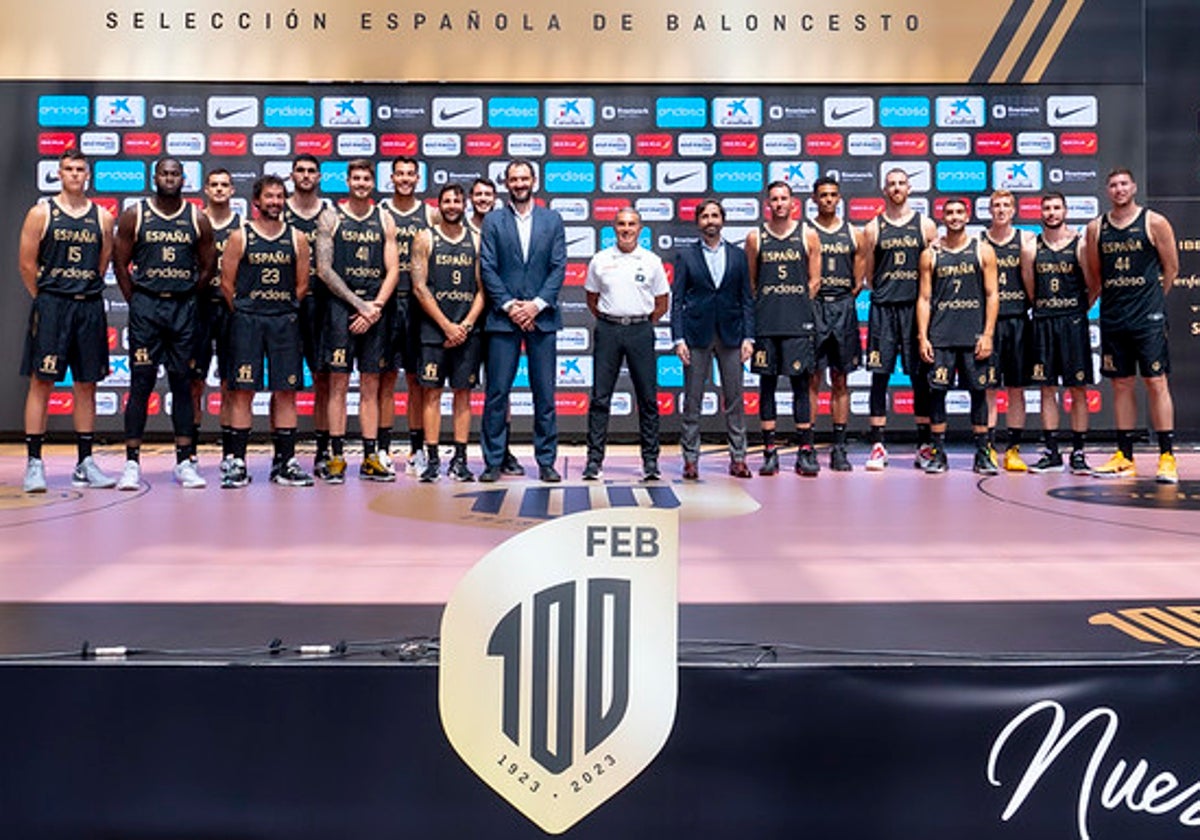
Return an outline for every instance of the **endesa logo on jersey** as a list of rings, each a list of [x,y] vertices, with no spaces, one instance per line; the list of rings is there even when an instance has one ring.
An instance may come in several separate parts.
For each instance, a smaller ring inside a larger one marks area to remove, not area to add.
[[[251,138],[251,146],[253,154],[257,156],[276,157],[291,155],[291,136],[284,132],[270,132],[268,133],[254,133]]]
[[[539,106],[537,97],[495,97],[488,100],[488,125],[495,128],[518,129],[537,128],[539,121]]]
[[[120,96],[97,96],[95,100],[95,125],[103,127],[139,127],[145,125],[146,117],[145,97],[139,96],[118,95]]]
[[[1056,135],[1052,132],[1020,132],[1016,140],[1016,153],[1025,156],[1045,156],[1055,154],[1057,142]]]
[[[874,113],[875,102],[871,97],[828,97],[824,100],[823,107],[824,124],[829,127],[846,128],[863,128],[870,127],[875,124]]]
[[[986,122],[986,108],[984,98],[980,96],[967,96],[940,96],[935,99],[936,122],[937,127],[983,127]]]
[[[793,161],[773,161],[768,164],[768,182],[783,181],[788,183],[794,192],[811,192],[813,183],[820,174],[818,163],[812,161],[791,160]]]
[[[886,205],[885,198],[877,197],[849,198],[847,212],[851,221],[862,222],[872,219],[884,210]]]
[[[589,97],[547,97],[545,101],[545,126],[552,128],[592,128],[595,123],[595,104],[593,99]]]
[[[319,133],[302,133],[295,136],[294,141],[295,152],[297,155],[307,153],[318,157],[331,155],[333,151],[333,138],[331,134]]]
[[[590,162],[558,162],[552,161],[545,164],[541,179],[547,191],[557,193],[589,193],[595,191],[596,181],[595,164]]]
[[[116,132],[84,132],[80,138],[80,151],[87,156],[112,156],[120,153],[120,138]]]
[[[169,132],[166,137],[166,148],[167,154],[175,156],[196,156],[204,154],[206,146],[206,136],[200,132]],[[289,138],[289,150],[290,148],[290,136]]]
[[[855,132],[848,135],[846,139],[846,152],[852,156],[882,156],[887,153],[888,145],[887,138],[883,133],[871,132]]]
[[[49,127],[84,127],[90,122],[90,103],[87,96],[67,95],[44,95],[38,97],[38,125]]]
[[[805,148],[806,154],[816,156],[839,156],[844,154],[844,139],[842,135],[829,133],[819,133],[817,134],[809,134],[805,139]]]
[[[588,200],[584,198],[566,197],[556,197],[549,202],[549,208],[559,213],[564,222],[586,222],[590,218]]]
[[[633,141],[630,135],[625,133],[599,133],[592,136],[592,154],[599,157],[624,157],[630,155],[633,149]]]
[[[768,133],[763,135],[761,143],[762,154],[769,157],[787,157],[799,155],[802,151],[801,135],[797,133]]]
[[[972,143],[970,134],[963,132],[938,132],[933,135],[932,142],[932,150],[934,155],[944,157],[965,156],[971,153]]]
[[[593,204],[592,217],[598,221],[613,221],[621,210],[628,208],[632,206],[629,199],[617,198],[597,198]]]
[[[38,136],[38,154],[43,155],[61,155],[67,148],[74,148],[77,144],[77,136],[72,132],[41,132]]]
[[[552,155],[556,156],[579,157],[586,156],[589,151],[589,139],[586,134],[578,133],[571,133],[567,134],[553,134],[550,139],[550,150]]]
[[[719,161],[713,165],[713,189],[717,192],[749,192],[756,193],[762,191],[764,184],[764,176],[763,165],[758,162],[735,162]]]
[[[235,133],[222,133],[209,135],[209,154],[223,156],[245,156],[248,151],[248,139],[245,134]]]
[[[1084,96],[1048,96],[1046,104],[1046,114],[1047,124],[1052,127],[1092,127],[1096,125],[1098,120],[1098,102],[1097,97],[1090,95]]]
[[[601,166],[601,188],[604,193],[645,193],[651,191],[651,167],[649,163],[628,161],[624,162],[604,162]]]
[[[1065,132],[1059,136],[1059,149],[1063,155],[1095,155],[1098,151],[1098,135],[1094,132]]]
[[[1037,161],[998,161],[993,164],[993,189],[1007,189],[1014,192],[1033,192],[1040,191],[1043,187],[1043,168],[1041,163]]]
[[[726,134],[721,136],[720,141],[721,154],[729,156],[754,156],[759,154],[759,135],[746,133],[744,134]]]
[[[929,100],[924,97],[882,97],[879,102],[879,125],[883,127],[924,127],[929,125],[931,120],[931,109]]]
[[[259,123],[259,100],[255,97],[214,96],[207,99],[207,121],[209,126],[218,127],[256,127]]]
[[[701,162],[680,162],[661,162],[656,165],[656,190],[661,193],[700,193],[708,190],[707,166]]]
[[[144,191],[146,184],[146,171],[145,164],[139,161],[97,161],[93,168],[93,181],[95,190],[102,192],[135,193]]]
[[[320,102],[321,122],[322,127],[336,127],[340,128],[357,127],[365,128],[370,126],[371,120],[371,108],[370,99],[366,97],[322,97]]]
[[[307,97],[266,97],[263,102],[263,125],[270,128],[309,128],[315,124],[316,114],[315,102],[313,98]]]
[[[643,156],[671,156],[674,152],[674,140],[672,135],[664,133],[656,133],[654,134],[638,134],[635,139],[635,146],[637,154]]]
[[[713,126],[719,128],[730,128],[739,127],[754,128],[761,127],[763,113],[761,97],[715,97],[713,101],[712,110]]]
[[[408,156],[415,156],[418,151],[418,139],[415,134],[405,133],[389,133],[380,135],[379,140],[379,151],[381,155],[389,157]]]
[[[657,127],[678,129],[701,128],[708,124],[708,104],[706,99],[701,97],[663,97],[656,100],[655,118]]]
[[[376,152],[376,135],[369,133],[343,133],[338,135],[336,142],[337,154],[346,157],[367,157],[374,156]]]
[[[123,152],[127,155],[142,155],[149,156],[160,155],[163,150],[162,136],[154,132],[132,132],[126,134],[123,139]]]
[[[894,155],[917,156],[923,156],[929,154],[929,143],[928,136],[923,133],[897,133],[892,136],[890,142],[890,153]]]
[[[507,148],[509,156],[527,158],[544,156],[547,151],[547,141],[545,135],[536,133],[516,133],[508,135]]]
[[[677,150],[679,155],[685,157],[710,157],[715,156],[717,149],[717,139],[715,134],[706,133],[698,134],[680,134],[677,140]]]
[[[450,133],[429,133],[422,136],[421,141],[422,154],[428,157],[456,157],[462,154],[462,139],[458,134]]]
[[[490,133],[488,134],[468,134],[464,141],[464,150],[466,155],[474,157],[495,157],[502,154],[504,147],[504,139],[501,134]]]
[[[436,128],[482,128],[484,115],[482,99],[474,97],[437,97],[433,99],[432,114],[432,125]]]
[[[668,198],[640,198],[636,200],[635,206],[645,223],[670,221],[674,215],[674,202]]]

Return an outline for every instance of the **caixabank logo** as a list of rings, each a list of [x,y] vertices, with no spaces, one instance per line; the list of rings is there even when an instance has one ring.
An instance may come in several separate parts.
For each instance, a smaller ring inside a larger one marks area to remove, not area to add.
[[[674,722],[677,696],[677,625],[678,515],[675,511],[629,509],[585,512],[529,529],[490,552],[464,576],[446,607],[442,620],[439,702],[442,725],[453,748],[483,781],[544,831],[561,834],[612,797],[648,766],[665,744]]]

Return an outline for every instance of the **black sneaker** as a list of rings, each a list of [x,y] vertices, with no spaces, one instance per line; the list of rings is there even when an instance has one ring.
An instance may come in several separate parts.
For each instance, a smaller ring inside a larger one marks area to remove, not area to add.
[[[820,469],[815,450],[810,446],[806,446],[799,449],[795,466],[795,471],[802,476],[815,476],[819,474]]]
[[[440,461],[436,458],[431,459],[427,459],[425,466],[419,476],[419,481],[426,483],[436,482],[440,477]]]
[[[657,481],[661,479],[661,473],[658,465],[656,461],[646,461],[643,463],[642,476],[642,481]]]
[[[1073,450],[1070,456],[1070,470],[1072,474],[1079,475],[1091,475],[1091,469],[1087,461],[1084,451],[1080,450]]]
[[[525,469],[516,457],[510,450],[506,450],[504,457],[499,468],[500,475],[510,476],[524,476],[526,473]]]
[[[776,475],[779,471],[780,462],[777,449],[772,448],[764,451],[764,462],[758,473],[763,476],[769,476]]]
[[[301,487],[308,487],[314,484],[313,476],[308,473],[303,469],[295,458],[291,458],[286,463],[272,468],[271,482],[282,486]]]
[[[1065,468],[1063,459],[1061,453],[1057,451],[1052,452],[1048,450],[1043,450],[1042,454],[1036,462],[1029,466],[1029,472],[1037,474],[1055,472],[1063,472]]]
[[[850,472],[854,469],[848,458],[845,447],[835,445],[832,449],[830,455],[830,470],[840,472]]]
[[[448,476],[458,482],[471,482],[475,481],[475,477],[468,467],[465,458],[454,457],[450,462],[448,469]]]
[[[942,474],[948,472],[948,459],[944,449],[936,447],[931,447],[927,463],[923,470],[926,474]]]
[[[245,461],[239,458],[234,458],[227,471],[221,479],[221,487],[224,489],[236,489],[246,487],[250,482]]]
[[[999,471],[997,464],[992,455],[990,448],[977,448],[974,456],[973,471],[976,473],[986,475],[996,475]]]
[[[582,480],[589,481],[594,481],[599,479],[602,475],[601,463],[593,461],[588,461],[581,475]]]

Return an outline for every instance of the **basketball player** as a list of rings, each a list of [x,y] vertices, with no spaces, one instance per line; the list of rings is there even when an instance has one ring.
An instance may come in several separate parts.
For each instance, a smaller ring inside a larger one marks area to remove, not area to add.
[[[898,355],[912,383],[918,448],[914,466],[922,469],[928,464],[931,448],[928,381],[921,370],[914,316],[919,283],[918,263],[923,250],[937,238],[936,224],[908,206],[910,187],[908,175],[902,168],[888,170],[884,177],[885,210],[864,227],[864,274],[872,293],[868,327],[867,368],[872,374],[869,411],[871,452],[866,463],[867,470],[882,470],[889,464],[884,435],[887,418],[887,387]]]
[[[830,176],[822,176],[813,183],[813,198],[817,206],[817,215],[812,224],[820,244],[820,283],[813,305],[816,328],[816,359],[818,368],[828,368],[831,384],[830,406],[833,424],[833,444],[830,454],[830,468],[834,471],[852,471],[852,466],[847,455],[847,429],[851,405],[846,376],[860,365],[862,351],[855,300],[862,286],[865,261],[862,233],[836,215],[841,198],[838,181]],[[810,405],[814,425],[816,420],[820,377],[815,375],[810,379]]]
[[[1091,302],[1083,265],[1085,251],[1082,238],[1065,224],[1066,200],[1061,193],[1047,193],[1041,200],[1042,232],[1037,241],[1034,267],[1032,380],[1041,386],[1041,415],[1045,449],[1038,461],[1028,468],[1035,473],[1062,472],[1065,467],[1056,438],[1059,422],[1058,384],[1069,387],[1072,401],[1070,410],[1072,434],[1071,473],[1088,474],[1089,470],[1084,451],[1085,437],[1089,422],[1086,387],[1094,382],[1087,313]]]
[[[815,324],[812,301],[820,285],[820,242],[816,233],[801,221],[792,219],[794,203],[791,187],[785,180],[768,184],[767,197],[769,219],[761,227],[748,233],[744,244],[755,301],[755,339],[751,370],[760,376],[760,423],[763,437],[764,459],[760,475],[775,475],[779,469],[779,458],[776,446],[776,393],[779,375],[789,376],[793,395],[793,412],[798,450],[795,471],[804,476],[817,476],[819,467],[814,448],[812,421],[809,399],[809,379],[815,367]]]
[[[222,479],[222,488],[245,487],[250,481],[245,458],[252,421],[251,407],[255,392],[264,388],[264,355],[270,379],[265,382],[272,394],[274,458],[269,480],[283,486],[312,486],[313,478],[300,467],[295,457],[296,423],[295,393],[303,384],[303,367],[299,321],[299,301],[306,295],[309,279],[308,239],[282,220],[287,194],[283,180],[267,174],[253,184],[253,200],[259,216],[231,233],[223,259],[222,292],[232,312],[229,327],[229,365],[233,458]]]
[[[410,442],[410,452],[406,466],[406,473],[420,477],[425,465],[423,414],[424,400],[419,372],[421,305],[413,300],[412,269],[412,248],[414,239],[421,231],[428,230],[433,220],[433,210],[415,195],[419,179],[419,164],[412,157],[397,157],[392,164],[393,195],[380,203],[388,211],[395,225],[399,273],[394,302],[389,302],[391,307],[391,337],[394,360],[392,369],[380,373],[380,461],[394,475],[389,449],[394,421],[394,394],[398,367],[404,368],[407,394],[407,419]]]
[[[993,366],[996,372],[996,385],[987,391],[989,443],[993,451],[997,420],[997,392],[1002,386],[1007,392],[1006,426],[1007,435],[1003,468],[1011,472],[1026,472],[1028,468],[1019,453],[1026,419],[1025,388],[1029,383],[1030,326],[1029,309],[1033,293],[1033,263],[1037,248],[1034,233],[1014,228],[1012,223],[1016,209],[1013,194],[1006,190],[997,190],[989,198],[990,225],[984,235],[996,254],[999,307],[993,345]]]
[[[1117,168],[1110,173],[1106,182],[1111,210],[1089,223],[1086,238],[1090,281],[1100,300],[1102,354],[1101,373],[1112,380],[1114,417],[1117,424],[1118,452],[1092,474],[1104,478],[1136,475],[1133,453],[1133,430],[1137,419],[1135,375],[1140,373],[1145,384],[1150,420],[1156,433],[1160,451],[1156,480],[1170,485],[1179,482],[1173,447],[1174,409],[1167,378],[1170,368],[1165,307],[1165,298],[1177,276],[1179,263],[1173,227],[1163,215],[1140,206],[1136,200],[1137,186],[1129,169]]]
[[[437,481],[439,474],[439,443],[442,385],[448,382],[453,394],[453,430],[454,454],[449,464],[448,476],[459,482],[475,481],[466,461],[466,451],[470,429],[470,392],[478,382],[481,338],[475,326],[483,310],[484,298],[478,263],[478,237],[464,225],[465,195],[461,185],[449,182],[439,192],[439,221],[427,229],[417,233],[413,242],[412,263],[413,295],[423,311],[419,322],[421,391],[423,395],[426,465],[419,478],[423,482]]]
[[[330,439],[328,411],[329,391],[329,372],[321,370],[319,340],[323,329],[329,297],[328,287],[324,283],[311,280],[316,276],[316,246],[317,220],[324,209],[331,208],[332,204],[317,194],[320,178],[320,168],[316,157],[304,153],[294,159],[291,172],[292,192],[286,203],[283,217],[286,224],[304,235],[308,242],[310,258],[310,291],[300,302],[299,318],[304,359],[313,379],[313,425],[316,444],[313,473],[318,478],[326,478]]]
[[[380,374],[394,365],[389,343],[391,311],[388,304],[399,277],[394,224],[391,214],[372,204],[375,181],[371,162],[357,158],[346,165],[350,198],[335,208],[323,210],[318,220],[317,257],[318,273],[332,294],[320,340],[322,369],[330,373],[329,416],[332,454],[328,460],[324,480],[332,484],[344,483],[346,468],[344,453],[347,393],[351,369],[357,364],[360,377],[359,417],[364,449],[360,478],[378,481],[394,481],[395,475],[380,463],[377,452]]]
[[[927,474],[945,473],[949,467],[945,447],[947,391],[956,384],[969,392],[975,445],[974,472],[992,474],[998,472],[988,448],[986,390],[996,376],[990,362],[998,305],[995,253],[987,242],[967,236],[968,207],[963,199],[952,198],[943,205],[943,219],[946,230],[936,249],[928,248],[920,257],[920,294],[915,307],[920,356],[929,369],[932,454],[924,470]]]
[[[215,354],[220,382],[220,417],[222,454],[221,469],[223,476],[232,461],[232,430],[226,370],[229,310],[221,290],[221,260],[230,235],[241,226],[241,218],[230,206],[233,188],[230,172],[222,167],[210,171],[205,180],[204,190],[206,198],[205,213],[212,227],[217,265],[213,280],[198,300],[198,314],[196,364],[192,385],[192,394],[195,417],[192,446],[194,450],[198,440],[204,412],[203,405],[206,378]]]
[[[47,488],[42,453],[50,395],[55,383],[63,380],[70,368],[73,394],[73,417],[78,457],[71,484],[78,487],[111,488],[117,482],[103,472],[93,459],[96,383],[108,376],[109,364],[105,310],[102,297],[113,245],[111,215],[87,198],[85,190],[90,175],[86,157],[74,147],[61,154],[58,170],[61,188],[58,194],[33,206],[27,213],[20,233],[19,270],[32,302],[21,373],[30,378],[24,413],[27,459],[23,488],[26,493],[45,493]]]
[[[191,458],[195,419],[191,390],[195,361],[197,318],[197,294],[207,288],[216,265],[212,228],[206,216],[182,198],[184,175],[181,163],[170,157],[159,160],[154,168],[155,195],[126,209],[120,216],[114,248],[114,271],[121,291],[129,305],[129,341],[131,352],[131,383],[125,415],[126,463],[117,488],[133,491],[140,486],[140,449],[150,399],[160,362],[165,362],[172,399],[172,421],[176,445],[175,480],[186,489],[202,489],[207,485]]]

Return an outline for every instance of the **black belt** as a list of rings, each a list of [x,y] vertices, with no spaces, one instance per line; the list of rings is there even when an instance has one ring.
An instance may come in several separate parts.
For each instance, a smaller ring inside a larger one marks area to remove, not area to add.
[[[134,286],[134,292],[153,298],[168,300],[182,300],[192,297],[195,293],[194,289],[183,291],[158,291],[139,286]]]
[[[45,294],[59,298],[77,301],[96,301],[102,299],[103,292],[87,293],[70,293],[48,290],[41,290],[38,294]]]
[[[646,315],[640,316],[614,316],[603,313],[598,313],[597,318],[607,323],[624,326],[645,323],[650,321],[650,316]]]

